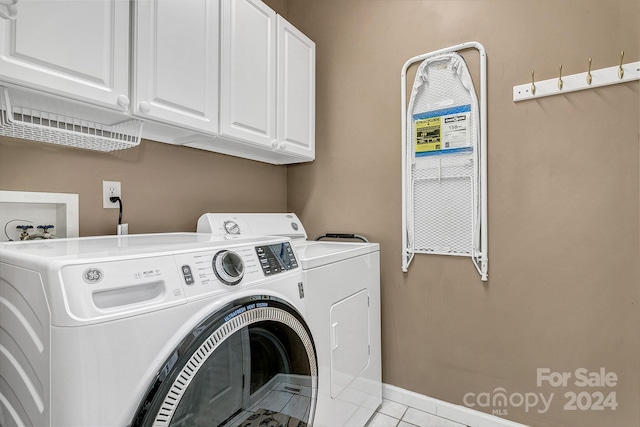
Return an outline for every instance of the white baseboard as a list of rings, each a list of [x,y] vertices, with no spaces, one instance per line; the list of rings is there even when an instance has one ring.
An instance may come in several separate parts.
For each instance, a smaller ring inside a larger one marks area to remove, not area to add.
[[[383,384],[382,397],[423,411],[444,418],[472,427],[528,427],[528,426],[478,411],[459,405],[457,405],[436,399],[391,385],[387,384]]]

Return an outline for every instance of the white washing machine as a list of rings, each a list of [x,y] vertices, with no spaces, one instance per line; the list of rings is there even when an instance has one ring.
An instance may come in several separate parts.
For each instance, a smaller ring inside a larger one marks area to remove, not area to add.
[[[272,423],[295,426],[313,425],[317,395],[317,362],[314,344],[305,316],[304,281],[298,259],[289,239],[281,237],[221,236],[186,233],[118,236],[0,243],[0,425],[4,427],[23,426],[53,427],[234,426],[252,427]]]
[[[379,245],[375,243],[364,243],[308,241],[304,227],[295,214],[209,214],[202,215],[198,222],[197,231],[204,233],[226,233],[230,235],[254,234],[259,235],[284,236],[291,238],[303,270],[307,320],[316,344],[318,363],[319,387],[314,427],[363,427],[381,403],[382,386],[381,379],[380,295]]]

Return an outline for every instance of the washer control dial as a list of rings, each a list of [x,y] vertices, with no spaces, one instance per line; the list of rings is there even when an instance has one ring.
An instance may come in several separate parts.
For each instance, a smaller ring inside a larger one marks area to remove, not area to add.
[[[213,271],[218,279],[225,284],[230,286],[237,285],[242,279],[244,275],[244,263],[242,257],[235,252],[228,250],[224,250],[216,253],[212,261]]]
[[[238,224],[234,221],[229,220],[224,222],[224,228],[227,234],[238,235],[240,234],[240,228]]]

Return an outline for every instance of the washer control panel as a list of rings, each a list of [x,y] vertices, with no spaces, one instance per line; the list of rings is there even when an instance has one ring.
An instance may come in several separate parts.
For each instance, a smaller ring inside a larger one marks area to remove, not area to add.
[[[199,297],[216,293],[230,292],[234,289],[243,288],[256,285],[268,278],[283,276],[287,273],[294,274],[298,272],[302,274],[295,250],[290,241],[283,239],[272,239],[266,240],[261,239],[252,245],[242,244],[238,245],[230,244],[225,247],[175,254],[175,262],[184,294],[186,298]]]
[[[290,270],[298,267],[298,263],[290,243],[288,242],[285,242],[276,244],[259,246],[255,248],[263,273],[268,276]]]

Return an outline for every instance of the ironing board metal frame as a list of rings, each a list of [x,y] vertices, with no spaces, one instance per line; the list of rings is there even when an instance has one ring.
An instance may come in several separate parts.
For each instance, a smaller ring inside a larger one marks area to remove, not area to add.
[[[406,139],[409,138],[407,122],[407,85],[406,78],[408,69],[412,65],[437,55],[471,49],[475,49],[479,52],[480,60],[480,93],[479,106],[480,154],[479,163],[480,235],[480,251],[477,258],[472,256],[473,262],[481,276],[482,281],[488,281],[488,241],[487,176],[487,60],[486,51],[480,42],[472,41],[410,58],[403,66],[401,74],[402,150],[402,174],[403,178],[402,189],[402,271],[406,273],[415,253],[413,238],[413,193],[411,181],[411,170],[412,152],[407,148],[411,146]]]

